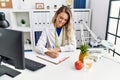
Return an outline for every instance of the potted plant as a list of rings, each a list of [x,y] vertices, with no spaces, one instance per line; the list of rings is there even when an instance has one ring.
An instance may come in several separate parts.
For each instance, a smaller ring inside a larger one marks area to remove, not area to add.
[[[25,26],[26,22],[24,19],[21,19],[21,22],[22,26]]]
[[[82,44],[80,47],[80,51],[81,51],[79,56],[79,60],[83,62],[85,56],[89,56],[88,49],[88,44],[86,43]]]

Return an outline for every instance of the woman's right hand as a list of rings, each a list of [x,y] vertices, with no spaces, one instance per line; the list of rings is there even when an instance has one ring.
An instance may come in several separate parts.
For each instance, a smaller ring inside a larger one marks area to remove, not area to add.
[[[59,56],[58,52],[57,52],[53,49],[52,48],[48,48],[49,51],[45,52],[45,54],[53,58],[57,58]]]

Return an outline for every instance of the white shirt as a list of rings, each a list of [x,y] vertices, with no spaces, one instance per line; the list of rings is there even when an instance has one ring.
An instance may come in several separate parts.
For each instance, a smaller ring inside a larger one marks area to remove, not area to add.
[[[37,46],[35,47],[35,51],[39,53],[42,53],[43,54],[49,50],[46,48],[51,48],[49,47],[54,48],[55,48],[55,43],[56,45],[55,40],[55,28],[53,24],[50,24],[50,26],[44,28],[42,33],[37,43]],[[76,50],[76,42],[75,33],[72,33],[72,40],[70,44],[68,44],[66,39],[65,36],[66,35],[64,31],[64,39],[65,39],[63,44],[65,45],[63,47],[62,44],[62,34],[63,28],[59,36],[57,34],[57,43],[59,44],[56,44],[60,47],[61,51],[72,51]],[[64,30],[65,32],[65,29]]]

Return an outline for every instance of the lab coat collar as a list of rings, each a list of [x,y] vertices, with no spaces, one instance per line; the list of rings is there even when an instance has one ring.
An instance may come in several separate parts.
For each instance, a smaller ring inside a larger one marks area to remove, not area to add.
[[[54,24],[52,22],[49,27],[49,29],[54,29]]]

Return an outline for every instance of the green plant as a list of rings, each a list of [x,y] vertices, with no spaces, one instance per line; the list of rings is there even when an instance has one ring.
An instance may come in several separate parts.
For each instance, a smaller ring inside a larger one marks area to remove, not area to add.
[[[81,52],[84,53],[88,51],[88,44],[85,43],[81,45],[80,48]]]
[[[26,24],[26,21],[23,19],[21,19],[21,24]]]

